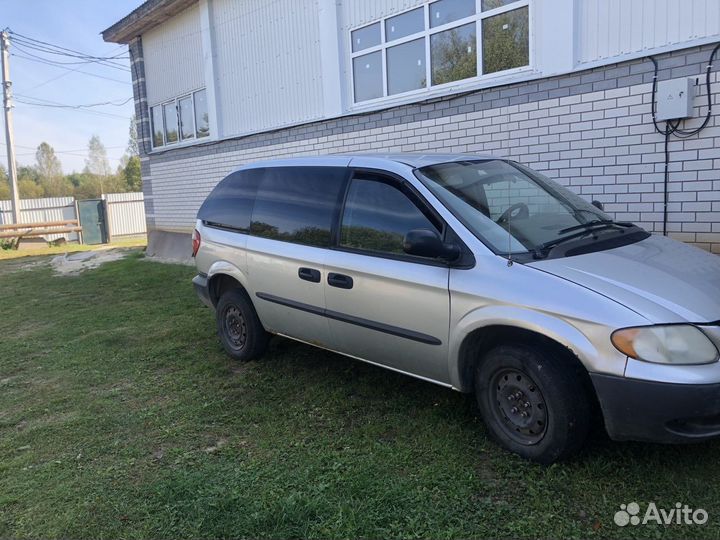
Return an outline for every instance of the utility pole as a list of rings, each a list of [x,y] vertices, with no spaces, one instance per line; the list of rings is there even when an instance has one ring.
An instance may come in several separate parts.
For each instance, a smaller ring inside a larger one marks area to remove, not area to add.
[[[3,101],[4,108],[5,130],[8,165],[8,174],[11,188],[12,206],[12,213],[13,223],[20,224],[20,205],[15,155],[14,140],[14,134],[12,112],[12,99],[10,75],[9,70],[9,53],[10,37],[6,29],[0,34],[1,46]]]

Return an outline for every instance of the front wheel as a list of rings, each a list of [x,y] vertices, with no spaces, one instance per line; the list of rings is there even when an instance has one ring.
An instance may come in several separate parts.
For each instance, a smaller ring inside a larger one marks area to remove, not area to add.
[[[262,355],[266,348],[269,340],[269,335],[262,325],[248,296],[243,289],[233,289],[223,293],[216,306],[216,318],[218,335],[225,350],[232,358],[241,361],[247,361]]]
[[[549,464],[569,457],[581,448],[589,431],[591,419],[591,408],[587,393],[575,365],[556,356],[547,349],[522,345],[501,345],[488,352],[479,362],[475,375],[475,392],[482,416],[493,437],[503,446],[527,459],[545,464]]]

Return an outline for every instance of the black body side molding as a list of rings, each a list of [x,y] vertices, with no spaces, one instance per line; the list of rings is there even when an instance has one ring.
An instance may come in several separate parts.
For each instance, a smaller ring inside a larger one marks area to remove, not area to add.
[[[267,293],[257,291],[256,296],[261,299],[267,301],[321,316],[388,334],[430,345],[441,345],[442,341],[435,337],[422,333],[354,316],[283,298]]]

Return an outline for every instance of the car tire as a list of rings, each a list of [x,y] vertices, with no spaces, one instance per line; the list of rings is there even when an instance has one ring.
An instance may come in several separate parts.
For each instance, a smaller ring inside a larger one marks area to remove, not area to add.
[[[249,361],[262,355],[267,347],[270,335],[264,328],[259,319],[250,299],[245,291],[241,289],[233,289],[225,292],[221,295],[216,307],[216,314],[217,332],[223,347],[229,356],[238,361]]]
[[[550,464],[570,457],[582,448],[591,427],[592,408],[579,368],[558,355],[548,348],[525,345],[501,345],[488,352],[480,361],[475,371],[475,392],[481,414],[493,438],[506,448],[529,460],[544,464]]]

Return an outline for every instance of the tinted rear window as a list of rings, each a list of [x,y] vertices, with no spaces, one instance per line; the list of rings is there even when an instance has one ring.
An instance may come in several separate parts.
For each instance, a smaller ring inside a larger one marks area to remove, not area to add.
[[[331,240],[331,228],[338,206],[340,194],[343,187],[347,169],[340,167],[278,167],[265,169],[265,173],[258,190],[252,217],[251,234],[267,238],[322,247],[329,247]]]
[[[231,174],[221,181],[210,194],[198,211],[198,218],[211,225],[222,226],[245,232],[249,232],[252,211],[258,186],[263,175],[264,169],[251,169],[244,171],[239,171]]]

